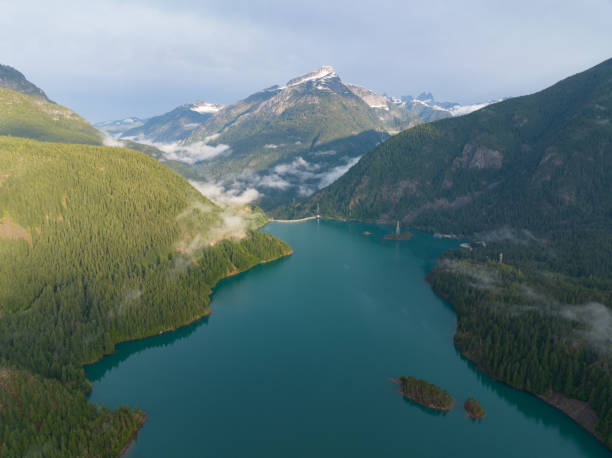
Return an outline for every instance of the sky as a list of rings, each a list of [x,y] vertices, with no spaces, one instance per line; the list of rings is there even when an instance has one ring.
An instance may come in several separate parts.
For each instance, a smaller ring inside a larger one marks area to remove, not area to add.
[[[165,112],[183,103],[199,100],[228,104],[259,90],[309,72],[323,65],[332,65],[343,80],[394,96],[432,92],[437,100],[473,103],[533,92],[612,57],[612,0],[425,0],[310,0],[306,1],[156,0],[77,0],[0,0],[0,63],[11,65],[48,93],[50,98],[77,111],[92,122],[134,116],[146,117]]]

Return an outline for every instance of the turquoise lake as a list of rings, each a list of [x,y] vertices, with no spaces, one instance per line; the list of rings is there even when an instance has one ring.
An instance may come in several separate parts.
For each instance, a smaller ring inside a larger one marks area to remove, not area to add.
[[[148,413],[148,420],[128,452],[127,457],[382,457],[611,457],[607,449],[565,415],[528,394],[510,388],[479,373],[453,347],[456,318],[453,308],[435,295],[424,279],[440,254],[458,243],[418,233],[409,241],[385,241],[381,237],[393,228],[353,223],[309,221],[295,224],[270,223],[262,230],[286,240],[295,250],[292,256],[222,281],[214,291],[211,316],[175,332],[119,345],[116,353],[85,369],[93,385],[91,401],[113,407],[123,404],[140,407]],[[430,411],[402,398],[388,378],[407,375],[425,379],[446,389],[458,402],[449,414]],[[461,404],[470,395],[478,398],[488,415],[481,421],[468,420]]]

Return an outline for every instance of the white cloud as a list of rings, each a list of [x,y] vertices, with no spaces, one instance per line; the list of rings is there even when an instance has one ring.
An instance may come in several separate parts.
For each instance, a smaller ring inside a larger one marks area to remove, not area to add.
[[[599,303],[589,303],[584,305],[566,306],[563,307],[561,313],[565,318],[582,323],[583,329],[577,332],[582,337],[586,338],[589,343],[596,348],[608,354],[612,354],[612,311],[604,305]]]
[[[153,142],[141,137],[124,137],[124,138],[148,145],[156,147],[162,152],[165,159],[178,161],[187,164],[192,165],[198,162],[209,160],[224,153],[228,154],[231,153],[230,145],[220,144],[214,146],[206,144],[206,141],[193,143],[186,145],[180,142],[166,143]]]
[[[294,188],[300,196],[305,197],[330,184],[341,176],[359,161],[360,157],[343,157],[344,163],[329,169],[325,168],[323,164],[308,161],[299,155],[293,161],[276,165],[270,172],[257,173],[250,170],[245,170],[230,183],[230,189],[244,189],[248,188],[259,189],[261,193],[266,193],[265,188],[284,191]]]
[[[213,201],[218,203],[241,204],[247,204],[253,202],[258,199],[261,195],[256,189],[252,188],[241,189],[231,188],[226,189],[223,185],[216,183],[190,180],[190,183],[201,193]]]
[[[103,145],[107,146],[116,147],[123,147],[125,146],[124,142],[109,135],[102,132],[103,136]]]
[[[292,185],[288,181],[275,174],[269,174],[271,175],[266,175],[259,179],[257,182],[258,185],[264,187],[282,190],[288,189]]]
[[[164,152],[165,159],[179,161],[188,164],[192,164],[213,158],[223,153],[230,151],[230,147],[227,145],[221,144],[214,146],[208,145],[203,142],[198,142],[188,145],[183,145],[179,143],[165,144],[153,144]]]
[[[320,178],[319,188],[325,187],[329,185],[335,181],[343,175],[360,160],[361,157],[355,157],[349,159],[346,164],[338,166],[321,175]]]

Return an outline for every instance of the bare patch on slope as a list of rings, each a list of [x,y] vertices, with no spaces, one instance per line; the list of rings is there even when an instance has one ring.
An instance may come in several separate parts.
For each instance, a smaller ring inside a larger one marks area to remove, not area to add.
[[[33,244],[32,237],[25,228],[14,222],[13,222],[8,214],[4,214],[6,215],[0,220],[0,239],[5,240],[17,240],[22,239],[27,241],[30,246],[34,245]]]

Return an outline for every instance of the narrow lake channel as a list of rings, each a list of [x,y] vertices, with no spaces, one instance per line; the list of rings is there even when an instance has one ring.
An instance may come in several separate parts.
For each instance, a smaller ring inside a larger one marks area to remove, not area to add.
[[[409,241],[382,240],[382,236],[393,229],[357,223],[307,221],[295,224],[270,223],[262,230],[286,240],[296,251],[292,256],[222,281],[214,291],[211,316],[173,333],[118,345],[118,352],[85,369],[94,386],[90,400],[113,407],[123,404],[141,407],[149,417],[126,457],[335,457],[611,457],[607,449],[565,415],[532,396],[491,380],[474,369],[452,346],[456,317],[452,308],[433,293],[424,277],[441,253],[459,243],[418,233]],[[409,374],[444,387],[458,402],[449,414],[430,411],[402,398],[388,378]],[[469,421],[461,404],[470,396],[478,398],[488,415],[481,421]]]

